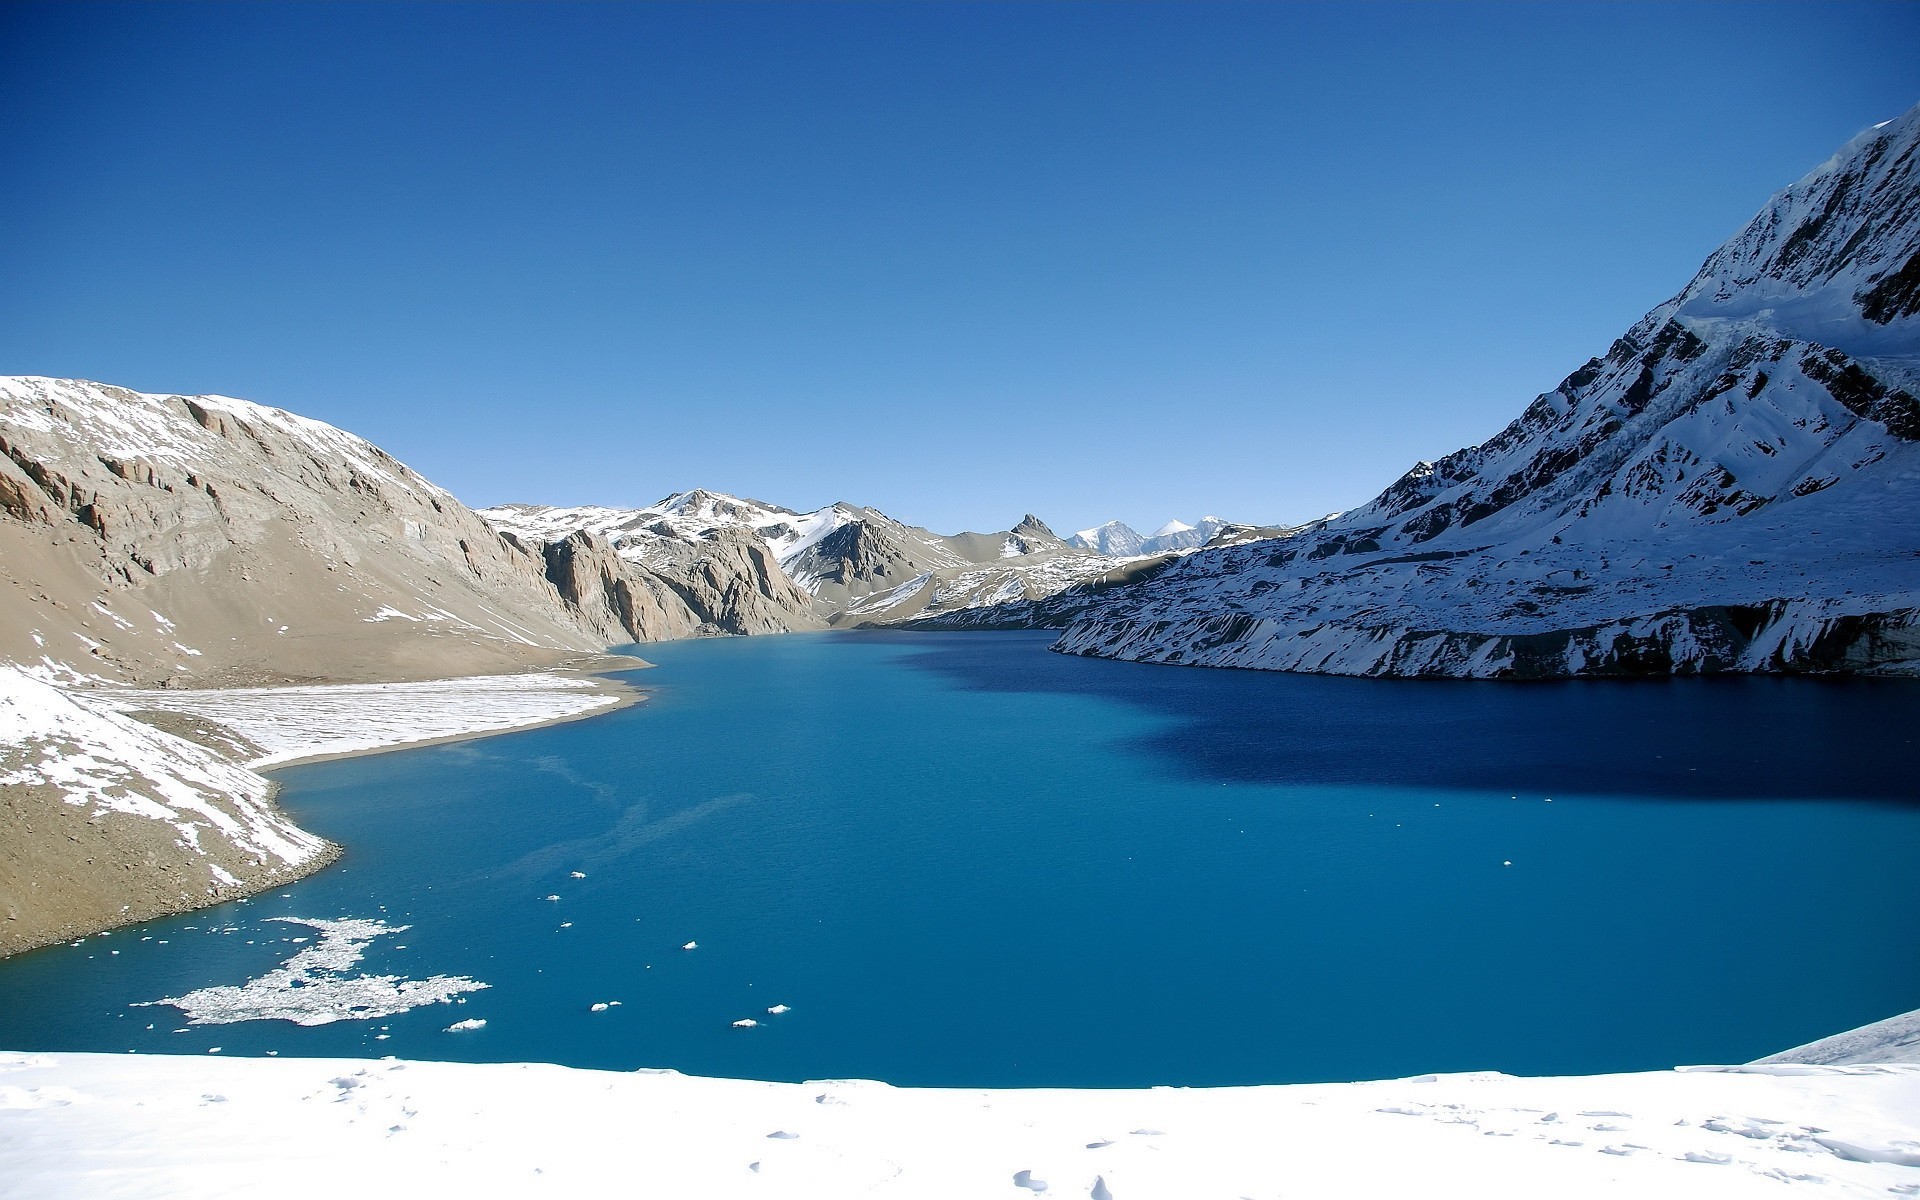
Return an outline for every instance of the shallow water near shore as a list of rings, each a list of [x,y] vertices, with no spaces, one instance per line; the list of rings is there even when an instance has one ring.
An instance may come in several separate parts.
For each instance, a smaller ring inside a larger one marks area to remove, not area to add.
[[[1053,656],[1045,634],[852,633],[648,645],[647,703],[573,725],[283,770],[283,805],[304,825],[346,846],[341,863],[279,892],[0,962],[0,1044],[8,1048],[529,1061],[779,1079],[867,1077],[903,1084],[1108,1086],[1337,1080],[1483,1068],[1523,1074],[1585,1073],[1745,1060],[1920,1005],[1920,787],[1914,779],[1920,684],[1744,679],[1526,685],[1370,681],[1156,667]],[[157,999],[258,978],[330,934],[280,918],[350,919],[361,959],[333,977],[465,978],[487,985],[391,1015],[304,1027],[281,1019],[195,1025]]]

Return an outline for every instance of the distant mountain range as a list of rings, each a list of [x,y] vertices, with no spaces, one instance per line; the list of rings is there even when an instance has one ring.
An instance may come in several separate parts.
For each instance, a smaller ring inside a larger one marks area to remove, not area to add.
[[[1073,546],[1115,556],[1129,556],[1203,547],[1221,530],[1233,524],[1214,516],[1204,516],[1193,526],[1177,520],[1168,521],[1151,535],[1143,536],[1122,521],[1111,521],[1098,527],[1077,532],[1065,540]]]
[[[1030,514],[1008,531],[943,535],[899,521],[877,509],[842,502],[809,512],[703,490],[676,493],[646,508],[553,507],[512,503],[480,511],[504,534],[527,545],[549,544],[574,534],[602,540],[617,559],[649,567],[676,559],[689,547],[723,536],[750,536],[761,541],[787,579],[810,598],[810,603],[794,607],[795,621],[812,620],[818,625],[885,624],[1023,599],[1039,599],[1078,584],[1093,584],[1116,574],[1125,577],[1145,554],[1107,554],[1061,540],[1042,520]]]

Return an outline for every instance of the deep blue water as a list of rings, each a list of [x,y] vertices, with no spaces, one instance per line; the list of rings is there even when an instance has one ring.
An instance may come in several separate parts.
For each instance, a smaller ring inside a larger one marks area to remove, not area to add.
[[[1518,1073],[1594,1072],[1749,1058],[1920,1005],[1920,798],[1915,775],[1920,686],[1765,679],[1535,685],[1381,682],[1145,666],[1048,655],[1046,635],[884,633],[717,640],[647,647],[649,703],[601,718],[517,735],[285,770],[283,802],[303,824],[347,846],[341,864],[279,893],[0,962],[0,1044],[11,1048],[527,1060],[769,1078],[875,1077],[903,1084],[1124,1085],[1349,1079],[1488,1067]],[[261,974],[295,949],[271,915],[382,917],[413,928],[373,944],[365,971],[471,975],[492,985],[463,1004],[308,1029],[277,1021],[196,1027],[140,1002]],[[441,1032],[466,1016],[489,1022],[476,1033]]]

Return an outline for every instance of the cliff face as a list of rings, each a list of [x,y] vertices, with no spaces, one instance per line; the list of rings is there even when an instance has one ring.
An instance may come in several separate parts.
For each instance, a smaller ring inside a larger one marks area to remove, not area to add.
[[[658,546],[643,562],[622,557],[605,539],[583,528],[540,546],[549,578],[581,617],[610,641],[651,642],[714,634],[764,634],[824,627],[813,614],[812,600],[789,580],[763,542],[742,529],[721,527],[688,540]]]
[[[1083,605],[1056,646],[1067,652],[1162,662],[1375,675],[1525,678],[1736,671],[1920,671],[1920,251],[1920,108],[1855,139],[1833,159],[1778,195],[1686,286],[1487,442],[1417,466],[1367,505],[1287,537],[1195,553],[1143,584]]]
[[[0,378],[0,657],[59,675],[188,686],[329,679],[398,679],[503,670],[554,662],[604,645],[547,581],[541,558],[509,543],[455,499],[365,440],[292,414],[230,398],[150,395],[83,381]]]

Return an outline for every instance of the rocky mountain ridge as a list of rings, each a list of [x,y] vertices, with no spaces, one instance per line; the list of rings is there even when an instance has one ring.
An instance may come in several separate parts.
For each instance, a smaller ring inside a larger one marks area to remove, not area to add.
[[[1095,597],[1065,594],[1025,615],[1037,623],[1068,623],[1057,650],[1146,661],[1369,675],[1516,678],[1741,671],[1920,671],[1920,206],[1920,107],[1867,133],[1768,203],[1686,286],[1487,442],[1417,466],[1368,504],[1277,540],[1197,552],[1139,585]]]

